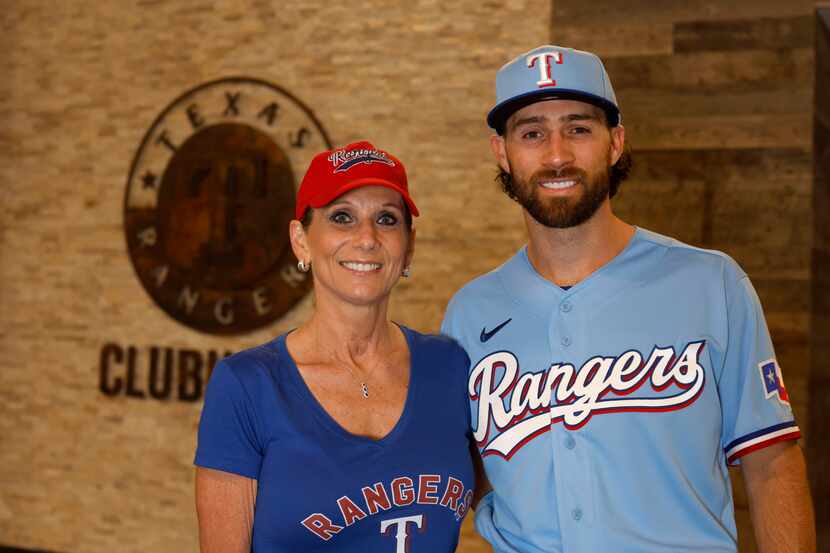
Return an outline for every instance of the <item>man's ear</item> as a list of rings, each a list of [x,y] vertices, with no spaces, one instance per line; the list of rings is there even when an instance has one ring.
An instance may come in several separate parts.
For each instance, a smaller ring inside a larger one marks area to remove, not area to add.
[[[509,164],[507,158],[505,142],[503,136],[495,134],[490,137],[490,144],[491,150],[499,166],[506,172],[510,173]]]
[[[621,124],[610,129],[611,143],[611,161],[610,165],[614,165],[619,159],[624,151],[625,135],[625,129]]]

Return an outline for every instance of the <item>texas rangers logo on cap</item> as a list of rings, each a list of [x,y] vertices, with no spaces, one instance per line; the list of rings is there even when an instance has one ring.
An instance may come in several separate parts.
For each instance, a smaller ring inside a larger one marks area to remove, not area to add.
[[[593,53],[552,45],[544,45],[518,56],[503,66],[498,72],[496,78],[496,103],[487,116],[487,124],[501,134],[508,118],[516,111],[530,104],[544,100],[567,99],[582,101],[598,106],[605,111],[610,126],[618,126],[621,120],[619,107],[608,75],[600,58]]]
[[[563,64],[563,56],[561,51],[544,51],[542,52],[533,54],[526,56],[527,67],[530,68],[538,67],[540,75],[540,79],[536,83],[538,87],[553,87],[558,85],[553,77],[551,63],[559,64]]]
[[[384,152],[373,149],[359,149],[357,150],[337,150],[331,153],[328,157],[334,168],[334,173],[344,172],[359,164],[371,164],[375,162],[383,163],[390,166],[396,165]]]

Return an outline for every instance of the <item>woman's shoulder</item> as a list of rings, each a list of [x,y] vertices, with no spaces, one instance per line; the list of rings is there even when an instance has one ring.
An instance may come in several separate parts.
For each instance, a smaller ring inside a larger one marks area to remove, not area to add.
[[[280,369],[287,361],[284,343],[285,335],[281,335],[265,343],[242,350],[222,359],[217,365],[215,370],[231,372],[238,380],[245,382],[258,379]]]
[[[444,362],[448,361],[462,365],[466,368],[469,361],[468,357],[464,349],[452,338],[446,335],[420,332],[401,325],[404,333],[408,335],[410,343],[413,353],[419,356],[424,356],[428,358],[439,358]]]
[[[432,375],[432,378],[446,378],[452,375],[466,375],[470,365],[470,359],[464,349],[453,339],[442,334],[426,334],[413,330],[404,328],[404,332],[408,332],[411,352],[412,366],[423,375]]]

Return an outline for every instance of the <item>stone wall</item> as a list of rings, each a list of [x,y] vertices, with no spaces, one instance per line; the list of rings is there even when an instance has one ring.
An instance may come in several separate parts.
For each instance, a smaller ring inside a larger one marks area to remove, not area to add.
[[[128,172],[146,131],[175,97],[202,83],[232,75],[258,78],[283,88],[310,108],[335,145],[368,138],[407,162],[415,197],[422,212],[413,275],[394,294],[393,317],[422,331],[436,331],[449,295],[472,276],[489,269],[517,248],[523,237],[516,211],[493,184],[484,116],[491,102],[494,72],[511,55],[547,41],[550,3],[542,0],[499,3],[430,1],[337,3],[314,1],[291,3],[251,0],[155,2],[43,2],[16,0],[0,11],[0,283],[0,544],[65,552],[197,551],[192,460],[200,403],[195,370],[204,381],[211,358],[264,341],[300,323],[310,311],[307,300],[275,323],[253,333],[228,336],[201,334],[175,321],[154,304],[138,280],[127,252],[123,224]],[[169,399],[154,399],[147,378],[152,357],[162,361],[170,350],[175,368]],[[303,172],[301,150],[287,150],[295,178]],[[100,388],[102,352],[111,365],[106,395]],[[464,552],[485,550],[465,525]],[[223,108],[203,101],[206,117]],[[136,359],[130,380],[128,360]]]

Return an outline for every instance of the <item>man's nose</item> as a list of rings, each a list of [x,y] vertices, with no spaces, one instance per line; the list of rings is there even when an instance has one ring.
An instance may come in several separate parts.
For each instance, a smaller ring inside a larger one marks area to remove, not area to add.
[[[545,159],[545,164],[553,169],[559,170],[568,166],[574,162],[574,155],[572,147],[569,141],[558,133],[554,133],[549,137],[548,146]]]

